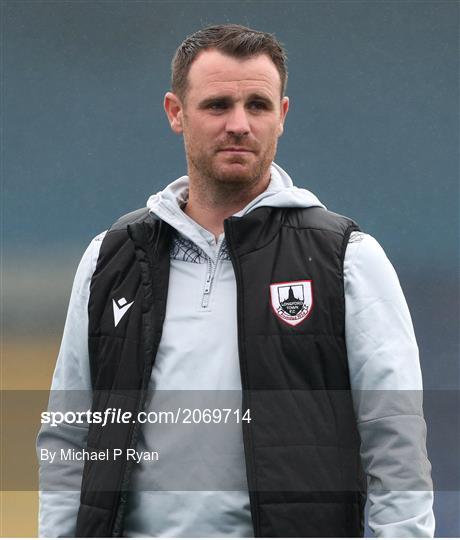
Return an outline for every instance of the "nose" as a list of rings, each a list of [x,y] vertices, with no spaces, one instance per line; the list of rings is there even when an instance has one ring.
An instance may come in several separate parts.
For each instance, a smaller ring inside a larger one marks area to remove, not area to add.
[[[226,128],[226,132],[240,137],[246,135],[250,132],[250,128],[248,119],[247,114],[243,105],[235,104],[229,112],[227,117]]]

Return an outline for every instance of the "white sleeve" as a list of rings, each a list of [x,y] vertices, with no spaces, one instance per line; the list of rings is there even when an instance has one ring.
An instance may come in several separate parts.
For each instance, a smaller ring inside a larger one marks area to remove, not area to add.
[[[369,526],[377,537],[433,537],[435,525],[430,464],[426,452],[426,429],[422,406],[422,380],[417,345],[409,311],[395,271],[378,242],[370,236],[362,233],[352,233],[346,251],[344,263],[345,314],[345,328],[351,386],[358,428],[361,439],[361,459],[368,481]]]
[[[104,232],[91,241],[80,262],[74,280],[60,349],[52,381],[48,410],[71,410],[76,402],[84,409],[90,408],[91,385],[88,350],[88,304],[91,279],[95,269]],[[40,489],[39,498],[39,537],[71,537],[75,535],[76,520],[80,501],[80,490],[75,487],[81,485],[83,463],[73,461],[61,462],[53,466],[41,457],[41,452],[51,449],[68,448],[80,449],[86,446],[87,428],[80,425],[64,423],[57,426],[43,424],[37,437],[37,455],[39,462]]]

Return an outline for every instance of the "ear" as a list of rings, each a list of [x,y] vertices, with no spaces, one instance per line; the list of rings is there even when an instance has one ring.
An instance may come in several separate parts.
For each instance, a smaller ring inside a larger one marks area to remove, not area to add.
[[[284,130],[284,124],[287,113],[289,109],[289,99],[287,96],[283,97],[281,101],[280,114],[280,120],[278,136],[281,136]]]
[[[183,107],[181,102],[177,95],[171,92],[166,92],[164,99],[164,108],[170,124],[172,131],[177,134],[181,134],[183,132],[183,128],[182,124],[183,120]]]

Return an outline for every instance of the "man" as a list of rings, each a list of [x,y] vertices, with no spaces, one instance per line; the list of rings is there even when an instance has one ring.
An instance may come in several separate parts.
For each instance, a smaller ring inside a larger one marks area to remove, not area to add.
[[[156,397],[163,391],[243,391],[241,412],[250,411],[251,421],[241,421],[225,442],[225,451],[209,453],[204,469],[197,459],[184,467],[190,449],[199,444],[198,428],[173,436],[153,424],[127,423],[43,426],[38,439],[38,449],[67,447],[100,451],[131,448],[148,453],[159,447],[170,459],[153,464],[143,459],[134,466],[126,460],[88,461],[84,469],[64,459],[57,468],[62,483],[48,491],[53,472],[41,459],[40,535],[45,536],[362,536],[363,518],[367,474],[370,526],[378,536],[433,536],[434,530],[430,468],[425,449],[425,427],[419,394],[422,385],[417,349],[410,316],[394,270],[377,242],[348,219],[328,211],[311,192],[294,187],[288,174],[273,162],[287,113],[285,52],[273,36],[233,24],[199,30],[181,44],[173,60],[172,88],[163,103],[173,132],[183,135],[189,173],[149,199],[147,208],[126,215],[90,243],[77,272],[52,390],[91,391],[91,411],[117,409],[134,414],[154,411]],[[70,478],[76,479],[82,495],[71,490]],[[192,487],[182,476],[192,476]]]

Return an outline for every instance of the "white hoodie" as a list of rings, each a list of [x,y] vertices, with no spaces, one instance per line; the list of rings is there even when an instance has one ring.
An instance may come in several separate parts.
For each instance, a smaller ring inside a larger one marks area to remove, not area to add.
[[[395,272],[378,243],[369,235],[353,232],[345,254],[344,267],[346,344],[356,417],[362,442],[361,451],[363,466],[368,477],[369,525],[378,537],[432,537],[434,533],[433,496],[430,485],[430,465],[426,456],[425,427],[421,409],[398,398],[398,406],[388,415],[388,401],[374,391],[421,391],[422,383],[417,347],[409,312]],[[224,233],[218,238],[193,221],[181,209],[188,196],[188,177],[183,176],[147,201],[150,211],[171,225],[178,233],[171,254],[171,266],[165,324],[150,383],[150,390],[194,390],[241,391],[241,384],[237,341],[236,286],[232,264],[226,251]],[[236,488],[229,490],[213,488],[196,491],[173,491],[164,479],[171,477],[167,464],[142,462],[135,469],[125,522],[124,536],[185,537],[247,537],[253,535],[246,482],[242,431],[237,428],[226,442],[226,457],[218,462],[223,475],[234,475]],[[89,284],[96,265],[104,232],[91,242],[78,268],[73,288],[61,347],[51,389],[91,389],[87,342]],[[40,492],[40,536],[74,536],[79,492]],[[304,208],[323,205],[311,192],[295,187],[285,171],[272,163],[270,187],[236,215],[241,216],[261,206]],[[181,459],[184,449],[197,446],[197,431],[181,432],[181,440],[153,424],[145,425],[138,446],[140,450],[160,449],[163,454],[170,457],[169,464]],[[37,444],[39,449],[60,437],[72,442],[76,448],[84,446],[87,431],[67,425],[59,429],[42,427]],[[398,487],[388,489],[388,477],[422,475],[425,488]],[[69,472],[67,463],[66,474],[81,475],[81,468]],[[158,410],[153,397],[149,409]]]

